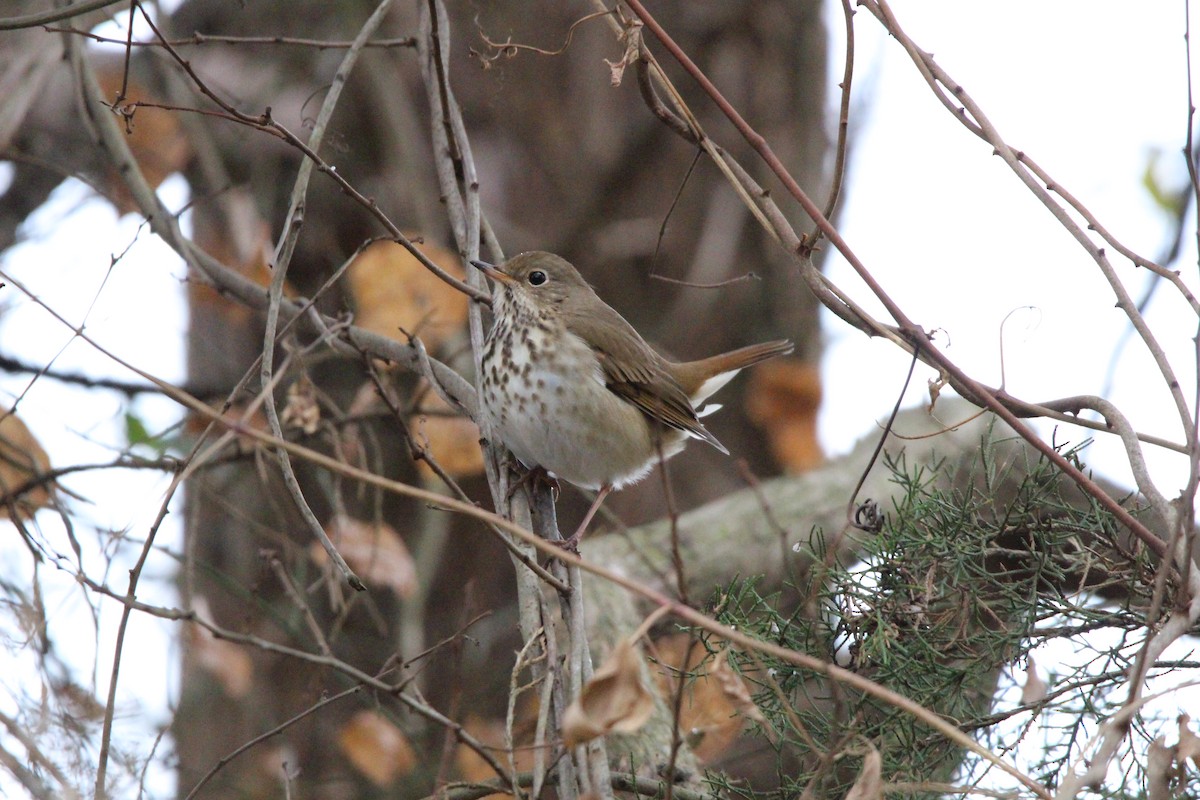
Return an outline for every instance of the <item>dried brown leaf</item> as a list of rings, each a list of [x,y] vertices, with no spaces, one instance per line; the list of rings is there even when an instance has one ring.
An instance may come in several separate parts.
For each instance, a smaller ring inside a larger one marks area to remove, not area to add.
[[[356,310],[356,324],[364,329],[398,340],[406,340],[403,331],[419,335],[429,350],[436,350],[443,342],[465,329],[468,304],[466,296],[433,274],[403,247],[392,242],[377,242],[367,248],[355,258],[347,273],[347,282]],[[417,247],[452,277],[464,279],[465,273],[457,255],[444,248],[426,244]]]
[[[1033,655],[1028,655],[1025,683],[1022,689],[1021,702],[1026,705],[1039,702],[1046,697],[1048,686],[1044,680],[1038,675]]]
[[[1190,759],[1196,767],[1200,767],[1200,738],[1190,728],[1190,715],[1182,714],[1178,717],[1179,739],[1177,746],[1177,758],[1181,767]]]
[[[410,773],[417,762],[416,754],[404,734],[382,714],[373,710],[362,710],[354,715],[338,732],[338,745],[353,767],[379,788],[388,787],[397,779]]]
[[[650,718],[655,700],[642,681],[643,660],[640,651],[630,639],[622,639],[614,648],[605,661],[584,686],[579,696],[572,702],[563,715],[562,732],[567,746],[572,747],[611,732],[629,733],[638,729]]]
[[[727,646],[717,653],[713,665],[708,674],[738,713],[757,722],[765,723],[765,719],[762,713],[752,699],[743,677],[733,670],[729,663]]]
[[[696,675],[684,683],[678,725],[697,758],[710,764],[727,751],[737,738],[744,726],[744,719],[736,713],[737,709],[715,680],[699,668],[707,654],[705,647],[691,646],[692,638],[686,634],[673,634],[654,641],[655,661],[661,666],[656,675],[660,694],[671,698],[679,689],[679,675]]]
[[[610,69],[610,82],[613,87],[620,86],[626,69],[637,62],[640,58],[640,50],[642,38],[641,34],[642,24],[639,20],[630,24],[620,36],[625,46],[622,56],[618,61],[604,60]]]
[[[927,383],[928,392],[930,399],[930,410],[935,406],[940,396],[942,390],[946,385],[945,381],[940,378],[934,379],[929,379]]]
[[[310,380],[302,376],[288,387],[286,404],[280,415],[282,424],[286,427],[299,429],[309,436],[315,434],[318,428],[321,416],[320,408],[316,398],[315,387]]]
[[[1150,743],[1147,753],[1146,780],[1147,800],[1172,800],[1171,782],[1177,773],[1175,765],[1177,747],[1168,747],[1165,743],[1165,736],[1160,736]]]
[[[326,531],[339,552],[351,567],[365,582],[390,589],[401,597],[410,597],[417,588],[417,579],[414,562],[401,537],[392,527],[382,522],[374,523],[362,521],[343,515],[337,515],[326,526]],[[327,563],[328,555],[318,542],[310,547],[310,556],[318,565]]]
[[[846,796],[844,800],[882,800],[882,762],[881,755],[875,747],[868,742],[868,750],[858,777]]]
[[[14,508],[17,514],[23,517],[31,515],[36,509],[46,506],[50,499],[50,486],[45,483],[37,484],[17,497],[8,498],[8,495],[50,469],[50,461],[44,450],[21,419],[13,411],[2,411],[0,415],[0,495],[11,501],[0,504],[0,518],[9,518]]]

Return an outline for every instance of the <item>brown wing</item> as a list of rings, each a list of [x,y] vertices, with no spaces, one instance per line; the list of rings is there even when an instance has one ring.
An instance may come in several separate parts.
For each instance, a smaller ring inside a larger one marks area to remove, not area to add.
[[[653,420],[676,429],[695,435],[728,455],[727,449],[701,424],[685,391],[666,370],[666,363],[615,310],[600,302],[600,308],[591,306],[587,315],[570,315],[565,318],[567,329],[588,343],[596,354],[604,373],[606,386],[613,393],[634,405]]]

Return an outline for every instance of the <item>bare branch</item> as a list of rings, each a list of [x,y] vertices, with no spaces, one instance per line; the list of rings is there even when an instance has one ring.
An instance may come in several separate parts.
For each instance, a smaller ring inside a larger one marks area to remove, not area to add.
[[[65,7],[52,10],[14,17],[0,18],[0,31],[35,27],[83,15],[115,4],[123,0],[80,0],[82,1]]]

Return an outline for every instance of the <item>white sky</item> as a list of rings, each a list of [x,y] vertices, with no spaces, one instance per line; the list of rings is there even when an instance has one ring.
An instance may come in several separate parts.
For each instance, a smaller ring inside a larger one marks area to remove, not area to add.
[[[1100,392],[1117,340],[1129,326],[1092,261],[987,146],[956,123],[930,92],[897,43],[868,35],[879,26],[859,25],[859,53],[880,62],[867,126],[859,139],[841,231],[870,270],[916,323],[947,332],[937,342],[976,379],[1000,384],[1000,324],[1012,312],[1004,337],[1007,388],[1030,401]],[[1049,2],[1030,0],[1002,3],[922,0],[892,4],[907,33],[936,59],[982,108],[1009,144],[1027,153],[1080,200],[1127,246],[1156,259],[1166,240],[1166,222],[1141,185],[1142,175],[1154,152],[1163,152],[1158,175],[1171,188],[1187,179],[1182,156],[1187,108],[1181,3]],[[824,368],[827,394],[820,430],[830,451],[844,451],[866,417],[885,416],[894,400],[909,360],[894,349],[831,321]],[[1179,440],[1179,422],[1143,347],[1134,341],[1122,351],[1112,398],[1144,430]],[[1190,349],[1197,322],[1172,290],[1160,286],[1148,316],[1184,386],[1194,386],[1195,359]],[[1109,475],[1128,481],[1123,456],[1112,437],[1100,437],[1088,460]],[[870,297],[841,258],[834,257],[827,274],[862,301]],[[1148,276],[1108,249],[1131,294],[1138,298]],[[1189,235],[1181,264],[1189,285],[1196,289],[1195,238]],[[1170,466],[1177,477],[1183,460],[1149,452],[1157,475]],[[918,402],[933,371],[919,369],[908,404]],[[1173,497],[1183,477],[1164,478],[1163,491]]]
[[[883,37],[866,11],[858,11],[858,89],[872,93],[856,146],[841,226],[844,236],[883,286],[920,325],[947,331],[938,341],[974,378],[999,384],[1000,323],[1017,308],[1005,336],[1007,386],[1015,395],[1034,400],[1100,391],[1116,341],[1127,326],[1093,264],[987,147],[954,122],[925,86],[897,44]],[[1082,201],[1128,246],[1154,259],[1163,247],[1167,226],[1140,183],[1151,153],[1163,152],[1158,175],[1173,187],[1185,177],[1181,155],[1187,119],[1182,2],[1121,3],[1116,0],[895,0],[892,7],[908,34],[965,87],[1011,144],[1025,151]],[[5,254],[0,266],[119,353],[162,378],[180,382],[186,317],[179,262],[131,217],[121,218],[74,183],[61,188],[23,232],[29,241]],[[831,454],[845,451],[891,409],[909,361],[889,344],[870,340],[829,318],[824,368],[826,399],[821,421],[821,437]],[[38,379],[18,409],[57,465],[111,459],[123,445],[124,400]],[[99,529],[124,531],[139,540],[157,511],[167,479],[152,473],[97,471],[63,481],[93,504],[69,501],[72,509]],[[173,694],[172,627],[135,615],[123,686],[121,716],[130,730],[140,709],[165,722],[163,698]],[[60,615],[76,615],[83,627],[76,641],[56,640],[61,656],[106,689],[117,604],[105,602],[97,635],[78,590],[64,577],[47,598],[57,632]],[[1179,424],[1142,347],[1132,340],[1120,358],[1113,397],[1143,430],[1179,439]],[[0,294],[0,351],[44,364],[72,341],[70,332],[6,288]],[[1160,288],[1148,315],[1191,397],[1196,382],[1192,343],[1197,321],[1167,287]],[[57,357],[54,368],[134,379],[75,340]],[[0,575],[25,584],[32,565],[13,535],[0,541]],[[1181,460],[1148,450],[1153,473],[1169,497],[1182,485]],[[141,597],[170,604],[170,558],[154,560]],[[1110,437],[1101,437],[1087,459],[1104,473],[1124,477],[1122,454]],[[154,429],[171,425],[179,413],[166,401],[142,397],[131,406]],[[869,294],[836,256],[827,267],[832,279],[865,303]],[[0,669],[0,710],[13,711],[8,691],[26,680],[8,664]],[[57,552],[69,553],[59,521],[43,512],[37,523]],[[30,377],[0,374],[0,402],[6,403],[30,385]],[[1189,234],[1181,268],[1194,292],[1198,284],[1194,238]],[[1114,254],[1113,261],[1136,297],[1147,279]],[[88,563],[96,564],[103,541],[79,525]],[[175,178],[161,190],[175,209],[186,201],[186,188]],[[905,405],[922,402],[929,370],[919,370]],[[119,559],[108,574],[112,587],[123,590],[129,564]],[[179,529],[170,518],[158,541],[177,550]],[[136,241],[135,247],[112,268],[110,259]],[[833,10],[831,30],[840,38],[840,16]],[[840,55],[835,55],[830,71],[840,76]]]

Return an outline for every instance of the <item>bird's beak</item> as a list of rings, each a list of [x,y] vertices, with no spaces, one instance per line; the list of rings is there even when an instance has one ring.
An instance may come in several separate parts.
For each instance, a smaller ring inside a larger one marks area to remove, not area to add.
[[[510,276],[489,263],[473,259],[470,263],[482,272],[489,278],[497,282],[507,284],[515,282],[515,279]]]

